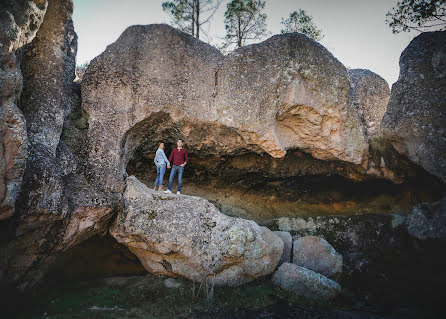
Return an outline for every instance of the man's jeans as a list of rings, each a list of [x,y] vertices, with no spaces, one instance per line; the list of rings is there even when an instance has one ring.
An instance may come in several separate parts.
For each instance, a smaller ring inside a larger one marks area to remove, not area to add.
[[[168,190],[172,190],[173,179],[178,171],[178,191],[181,191],[182,183],[182,178],[184,169],[185,168],[180,166],[174,165],[172,168],[170,175],[168,186]]]
[[[166,166],[165,164],[163,165],[157,165],[157,177],[155,183],[155,187],[159,185],[163,185],[163,178],[166,170]]]

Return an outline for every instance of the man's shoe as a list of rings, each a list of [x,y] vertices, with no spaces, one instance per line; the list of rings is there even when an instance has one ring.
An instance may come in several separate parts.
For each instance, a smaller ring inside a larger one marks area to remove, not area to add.
[[[177,195],[181,194],[180,191],[177,191],[176,194],[179,194]]]
[[[171,191],[171,190],[168,189],[164,191],[164,193],[169,194],[173,193]]]

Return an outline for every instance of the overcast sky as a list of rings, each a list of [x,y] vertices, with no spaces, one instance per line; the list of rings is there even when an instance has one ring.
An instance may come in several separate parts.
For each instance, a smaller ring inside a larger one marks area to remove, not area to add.
[[[270,0],[266,0],[267,25],[271,35],[280,33],[281,26],[281,19],[287,17],[293,10],[303,9],[312,16],[315,23],[323,31],[324,37],[320,42],[337,58],[346,66],[350,68],[364,68],[369,69],[385,78],[390,85],[397,80],[399,72],[398,57],[416,33],[402,33],[394,35],[385,23],[385,15],[396,4],[397,0]],[[74,12],[73,17],[75,28],[79,38],[79,43],[77,60],[78,64],[91,60],[105,50],[106,46],[114,42],[128,26],[136,24],[169,23],[171,18],[160,8],[163,1],[153,0],[74,0]],[[224,11],[229,0],[224,0],[213,19],[209,28],[210,39],[204,39],[214,45],[219,44],[224,36]]]

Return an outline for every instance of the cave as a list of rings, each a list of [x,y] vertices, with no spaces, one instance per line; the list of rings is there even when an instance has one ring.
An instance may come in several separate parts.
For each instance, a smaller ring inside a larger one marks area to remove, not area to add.
[[[153,160],[159,142],[164,142],[166,157],[176,145],[177,139],[182,139],[189,154],[189,163],[184,171],[182,193],[205,198],[212,202],[220,211],[228,215],[254,220],[259,223],[266,224],[272,219],[280,217],[302,217],[332,215],[352,215],[372,213],[381,214],[406,214],[418,202],[432,202],[438,200],[446,189],[445,185],[437,178],[427,173],[421,168],[398,156],[399,166],[405,167],[405,179],[398,184],[388,180],[365,176],[355,165],[345,162],[320,160],[299,149],[290,149],[283,158],[274,158],[260,149],[243,147],[227,149],[227,145],[236,143],[242,138],[229,128],[221,128],[210,123],[174,122],[168,113],[158,112],[135,125],[125,135],[122,142],[123,169],[129,176],[134,175],[151,189],[156,178],[156,169]],[[214,137],[217,131],[221,137],[220,141],[205,139],[211,130]],[[170,170],[166,170],[163,188],[167,188]],[[172,189],[176,191],[177,177]]]

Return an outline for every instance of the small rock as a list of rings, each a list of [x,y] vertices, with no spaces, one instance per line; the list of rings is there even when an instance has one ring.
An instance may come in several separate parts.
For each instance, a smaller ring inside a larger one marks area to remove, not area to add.
[[[293,263],[299,266],[307,268],[330,278],[338,278],[342,272],[342,263],[343,265],[342,255],[336,252],[332,246],[323,238],[316,236],[306,236],[298,239],[293,243]]]
[[[282,239],[284,244],[284,249],[281,258],[280,258],[278,266],[285,262],[290,263],[291,261],[292,238],[292,237],[289,232],[281,231],[274,231],[274,233]]]
[[[286,290],[291,291],[300,296],[314,299],[325,300],[332,299],[340,293],[340,285],[336,282],[326,277],[311,270],[289,263],[283,263],[274,274],[272,279],[275,284]]]
[[[166,288],[179,288],[182,284],[174,279],[175,278],[168,278],[164,280],[164,284]]]

